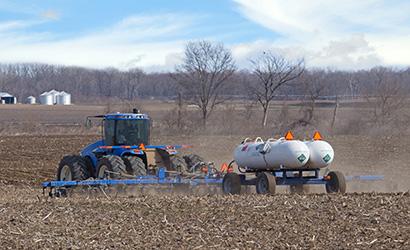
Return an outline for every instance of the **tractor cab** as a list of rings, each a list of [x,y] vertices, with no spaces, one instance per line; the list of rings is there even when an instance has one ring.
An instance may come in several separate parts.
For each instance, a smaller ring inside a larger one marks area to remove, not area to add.
[[[145,114],[131,113],[116,113],[105,115],[103,119],[103,138],[105,146],[141,145],[139,144],[149,145],[150,140],[150,121],[149,117]]]

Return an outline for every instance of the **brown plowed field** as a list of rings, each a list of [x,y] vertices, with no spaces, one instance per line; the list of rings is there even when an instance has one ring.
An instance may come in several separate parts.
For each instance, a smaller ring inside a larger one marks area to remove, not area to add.
[[[29,190],[10,193],[2,187],[0,203],[0,243],[3,249],[14,249],[18,248],[37,249],[43,248],[56,249],[139,249],[144,248],[183,249],[236,249],[240,248],[269,249],[410,249],[410,195],[406,193],[399,194],[297,195],[289,195],[281,194],[273,196],[246,195],[242,196],[199,196],[195,195],[157,194],[110,197],[85,195],[66,199],[52,199],[38,198]]]
[[[77,135],[27,136],[4,136],[0,138],[0,247],[12,249],[21,248],[31,249],[48,248],[76,249],[93,248],[129,249],[142,248],[188,248],[192,249],[207,248],[255,248],[270,249],[275,248],[306,249],[310,248],[329,249],[393,249],[397,248],[410,249],[410,205],[409,184],[409,170],[406,161],[408,146],[406,140],[346,136],[329,138],[337,154],[332,168],[342,171],[347,175],[374,174],[386,175],[384,181],[356,183],[348,182],[348,195],[309,194],[305,195],[289,195],[284,188],[279,189],[280,194],[273,196],[261,196],[253,194],[234,196],[166,193],[129,191],[125,193],[109,192],[107,197],[97,192],[74,193],[74,197],[50,199],[42,195],[39,185],[42,181],[54,178],[56,166],[63,155],[78,152],[82,147],[98,138],[98,136],[81,136]],[[232,149],[241,138],[214,136],[170,137],[154,138],[154,143],[186,143],[195,145],[194,151],[219,164],[230,160]],[[365,191],[379,191],[392,193],[352,193]],[[319,187],[310,191],[321,192],[324,187]]]

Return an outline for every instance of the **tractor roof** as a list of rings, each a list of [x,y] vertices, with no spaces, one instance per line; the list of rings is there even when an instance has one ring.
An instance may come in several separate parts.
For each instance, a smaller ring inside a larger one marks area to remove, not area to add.
[[[116,113],[107,114],[103,117],[107,120],[124,120],[131,119],[136,120],[134,119],[145,120],[149,120],[149,116],[147,114],[123,113],[118,113],[120,112]]]

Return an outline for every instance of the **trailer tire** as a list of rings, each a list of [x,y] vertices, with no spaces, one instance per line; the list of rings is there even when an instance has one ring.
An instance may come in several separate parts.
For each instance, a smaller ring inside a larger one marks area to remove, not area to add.
[[[171,162],[171,166],[173,170],[178,172],[181,173],[186,173],[187,171],[187,165],[184,159],[176,155],[172,156],[171,156],[170,160]]]
[[[127,171],[130,175],[137,176],[143,176],[147,175],[147,171],[146,166],[144,162],[140,157],[134,156],[126,156],[122,158],[126,166]]]
[[[111,155],[106,157],[101,158],[98,164],[96,177],[99,179],[106,179],[108,178],[113,179],[117,179],[121,178],[123,174],[127,174],[126,166],[124,162],[121,157],[115,155]],[[109,170],[109,173],[105,172]]]
[[[76,181],[85,180],[91,177],[89,170],[88,162],[86,158],[78,155],[68,155],[63,157],[59,164],[59,166],[57,170],[57,180],[62,181],[69,181],[73,180]]]
[[[346,191],[346,183],[344,175],[341,172],[337,171],[332,171],[328,173],[328,176],[330,176],[330,180],[328,181],[327,182],[325,186],[326,188],[326,192],[329,193],[340,193],[344,194]]]
[[[256,192],[259,194],[275,194],[276,188],[276,181],[275,176],[272,175],[272,174],[264,172],[258,174],[256,182]]]
[[[236,195],[241,193],[241,183],[240,176],[236,173],[229,173],[224,176],[222,184],[222,190],[224,194],[229,194]]]
[[[200,166],[198,166],[202,164],[199,164],[204,162],[204,159],[200,156],[196,154],[190,154],[183,156],[183,158],[187,165],[187,169],[190,170],[191,170],[191,168],[195,166],[198,168],[194,169],[193,168],[193,172],[197,172],[199,170],[200,172]]]

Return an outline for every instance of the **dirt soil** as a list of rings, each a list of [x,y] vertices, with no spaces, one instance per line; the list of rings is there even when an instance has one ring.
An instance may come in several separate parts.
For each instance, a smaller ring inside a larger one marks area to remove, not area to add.
[[[254,195],[236,196],[223,196],[219,195],[205,196],[168,194],[170,195],[140,194],[116,197],[109,193],[109,198],[92,195],[59,199],[38,198],[29,190],[19,189],[18,193],[10,194],[7,188],[2,186],[0,202],[0,243],[3,249],[14,249],[18,248],[33,249],[43,248],[56,249],[133,249],[137,248],[196,249],[250,249],[285,249],[410,249],[410,197],[409,193],[395,194],[359,194],[337,195],[316,194],[306,195],[289,195],[281,194],[273,196]]]
[[[410,172],[406,163],[410,142],[393,138],[378,138],[346,136],[327,138],[336,150],[336,159],[332,167],[348,175],[381,174],[385,176],[385,180],[376,182],[348,183],[348,195],[311,194],[303,195],[289,195],[283,188],[276,196],[265,196],[250,194],[239,196],[226,196],[219,194],[192,194],[128,191],[124,193],[110,192],[105,196],[100,192],[75,192],[72,198],[52,198],[41,195],[40,182],[55,178],[56,166],[63,155],[76,153],[99,136],[68,135],[50,136],[25,136],[1,136],[0,141],[0,245],[6,249],[24,248],[29,249],[46,248],[79,249],[90,248],[94,249],[177,248],[199,249],[204,248],[249,248],[276,249],[280,248],[303,249],[313,248],[322,249],[410,249],[410,207],[409,182]],[[153,144],[166,144],[179,143],[196,145],[192,150],[219,164],[230,161],[232,149],[242,138],[225,136],[175,137],[154,138]],[[312,192],[323,192],[322,186]],[[391,193],[361,193],[374,191]]]

